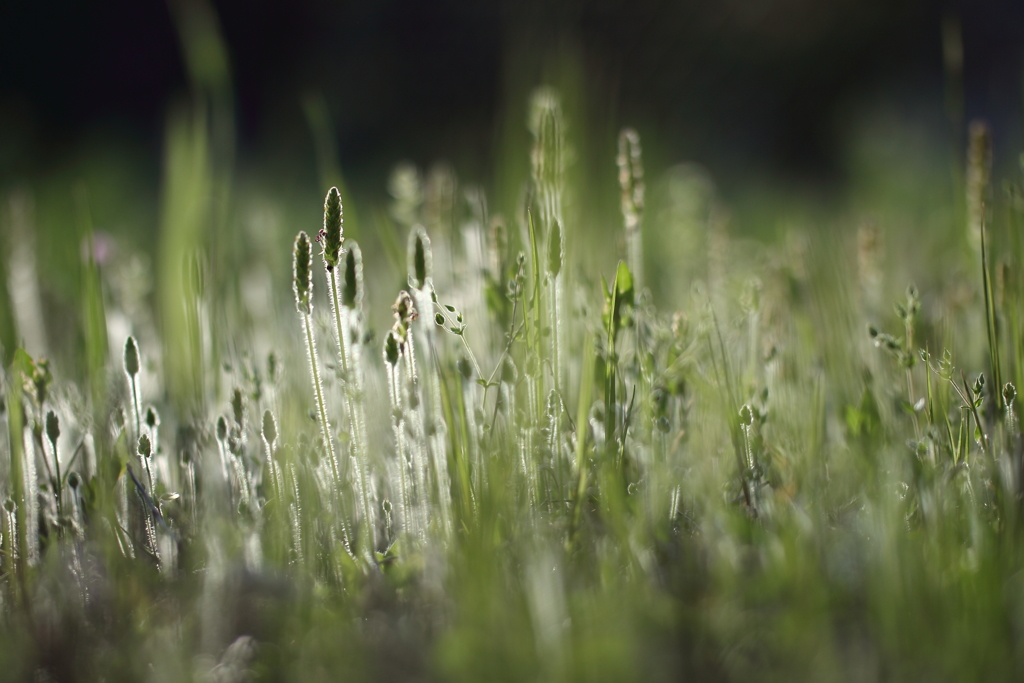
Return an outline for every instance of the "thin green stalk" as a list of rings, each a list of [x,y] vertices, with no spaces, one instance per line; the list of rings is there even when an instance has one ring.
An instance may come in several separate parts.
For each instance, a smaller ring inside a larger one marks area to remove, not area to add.
[[[980,227],[980,240],[984,298],[986,321],[986,328],[990,357],[995,389],[993,393],[995,399],[997,412],[1004,408],[1000,392],[1002,385],[998,333],[996,326],[995,308],[987,249],[987,228],[984,216],[984,205],[982,203]]]
[[[303,327],[309,361],[323,444],[329,457],[336,486],[340,486],[339,469],[330,433],[330,428],[324,400],[321,380],[310,316],[303,313]]]
[[[578,399],[576,423],[577,427],[575,457],[577,479],[568,544],[571,551],[578,531],[588,484],[588,473],[589,467],[586,459],[587,439],[587,417],[589,413],[593,389],[595,351],[593,336],[588,334],[585,338],[581,360],[580,386]]]

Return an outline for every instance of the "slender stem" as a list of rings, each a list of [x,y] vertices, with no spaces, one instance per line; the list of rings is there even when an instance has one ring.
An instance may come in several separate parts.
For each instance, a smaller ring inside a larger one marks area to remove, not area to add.
[[[328,288],[330,292],[334,326],[337,339],[340,364],[345,376],[346,384],[349,380],[348,374],[349,368],[348,359],[345,352],[343,337],[343,327],[341,317],[342,309],[339,298],[337,282],[337,267],[333,268],[327,268]]]
[[[54,493],[56,500],[59,517],[63,517],[62,496],[62,482],[57,444],[56,441],[51,441],[55,466],[55,474],[56,476]]]
[[[346,333],[342,318],[347,309],[343,309],[339,295],[338,278],[338,267],[326,268],[335,330],[337,338],[339,361],[344,379],[343,395],[353,447],[362,516],[366,527],[361,542],[371,558],[375,543],[375,527],[370,500],[368,473],[369,464],[366,455],[366,440],[363,433],[364,425],[355,393],[361,392],[354,355],[346,347]]]
[[[132,401],[132,406],[135,430],[134,435],[135,441],[137,442],[141,435],[141,426],[140,411],[137,386],[135,376],[129,376]]]
[[[324,398],[311,321],[309,313],[303,313],[302,315],[309,359],[323,442],[329,456],[336,487],[340,485],[338,465],[330,433],[330,426],[327,417]]]

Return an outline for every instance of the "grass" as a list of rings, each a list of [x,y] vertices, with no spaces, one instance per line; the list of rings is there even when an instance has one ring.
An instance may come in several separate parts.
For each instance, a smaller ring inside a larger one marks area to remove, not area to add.
[[[231,235],[232,216],[250,208],[217,159],[201,116],[177,113],[170,123],[157,265],[131,280],[131,253],[104,262],[96,249],[87,191],[76,188],[77,233],[90,248],[79,267],[74,333],[53,367],[33,349],[5,348],[0,476],[5,499],[0,550],[0,671],[10,680],[680,680],[1013,680],[1023,675],[1024,448],[1015,401],[1024,355],[1020,317],[1020,177],[992,192],[989,134],[974,126],[965,185],[951,189],[930,231],[887,229],[901,214],[882,209],[879,223],[791,231],[756,243],[734,231],[706,176],[689,167],[645,176],[638,132],[623,130],[607,169],[621,180],[620,244],[609,240],[604,252],[622,260],[594,275],[595,233],[580,218],[589,189],[573,182],[568,128],[556,91],[543,89],[529,107],[531,174],[520,202],[505,215],[489,214],[483,190],[460,188],[450,168],[423,177],[406,165],[392,179],[393,206],[362,227],[366,252],[345,236],[341,193],[327,193],[322,232],[293,238],[291,282],[267,273],[289,253],[290,236],[280,229]],[[25,298],[6,292],[2,319],[36,319],[45,311],[18,311]]]

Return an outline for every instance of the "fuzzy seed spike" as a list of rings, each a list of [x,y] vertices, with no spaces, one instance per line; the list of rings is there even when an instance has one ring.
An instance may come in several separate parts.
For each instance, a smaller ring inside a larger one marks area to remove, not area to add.
[[[355,310],[360,309],[363,295],[363,270],[360,250],[358,244],[352,242],[346,250],[344,268],[344,277],[342,287],[342,303],[347,308]]]
[[[132,378],[138,375],[140,368],[140,358],[137,344],[133,337],[129,336],[125,343],[123,359],[125,372]]]
[[[619,171],[619,181],[622,193],[622,211],[625,217],[627,230],[636,229],[643,211],[645,190],[640,139],[638,134],[633,128],[626,128],[621,131],[618,144],[618,154],[616,159]]]
[[[430,240],[422,226],[416,226],[410,234],[408,250],[408,265],[409,269],[408,282],[413,289],[422,290],[430,283],[432,272],[432,257],[430,245]]]
[[[277,437],[277,430],[276,421],[272,412],[268,409],[263,413],[262,428],[262,433],[264,438],[271,447],[273,447]]]
[[[300,231],[295,239],[294,245],[293,268],[293,289],[297,308],[300,313],[312,314],[312,292],[311,269],[312,257],[310,239],[305,231]]]
[[[332,187],[326,195],[324,206],[323,241],[323,256],[327,269],[333,269],[338,265],[342,251],[343,241],[343,216],[342,203],[339,191],[336,187]]]
[[[386,337],[384,347],[384,357],[386,362],[392,366],[396,365],[399,357],[399,343],[398,338],[394,331],[389,331]]]
[[[52,411],[48,411],[45,418],[46,436],[55,449],[60,433],[59,420],[56,414]]]

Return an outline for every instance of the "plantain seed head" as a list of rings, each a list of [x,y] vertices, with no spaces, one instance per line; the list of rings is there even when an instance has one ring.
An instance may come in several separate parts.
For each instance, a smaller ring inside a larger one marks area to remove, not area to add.
[[[323,257],[327,269],[331,270],[338,265],[342,251],[343,239],[343,223],[342,204],[339,191],[336,187],[332,187],[327,194],[324,205],[324,221],[321,236],[323,243]]]
[[[53,411],[48,411],[45,419],[46,435],[52,446],[55,448],[60,434],[59,419]]]
[[[275,419],[272,412],[268,409],[263,413],[262,433],[268,444],[273,447],[277,437],[277,427]]]
[[[312,294],[311,265],[312,259],[311,246],[308,235],[304,231],[300,231],[295,239],[293,257],[293,289],[297,308],[300,313],[311,314],[312,310]]]
[[[344,277],[342,281],[342,303],[347,308],[355,310],[360,309],[363,292],[363,274],[361,254],[358,244],[352,242],[346,251],[344,261]]]
[[[432,257],[430,245],[430,240],[422,226],[416,226],[410,234],[408,250],[408,284],[414,289],[423,290],[431,280],[432,266]]]
[[[124,368],[129,377],[133,378],[138,375],[140,368],[140,359],[138,347],[133,337],[129,336],[126,341],[123,356]]]

